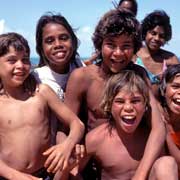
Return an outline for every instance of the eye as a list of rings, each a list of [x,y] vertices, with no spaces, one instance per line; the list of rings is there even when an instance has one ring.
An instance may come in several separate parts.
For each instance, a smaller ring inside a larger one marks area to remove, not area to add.
[[[17,61],[16,60],[15,58],[8,58],[7,61],[8,63],[13,64]]]
[[[52,37],[47,37],[44,41],[45,43],[50,44],[54,41],[54,38]]]
[[[134,47],[130,44],[124,44],[122,48],[120,49],[125,50],[129,50],[133,48]]]
[[[30,60],[29,57],[24,57],[22,60],[23,63],[26,64],[30,64]]]
[[[123,104],[124,102],[124,100],[122,99],[118,99],[120,98],[114,100],[114,102],[118,104]]]
[[[139,98],[135,99],[133,99],[130,101],[134,104],[138,104],[142,102],[143,101]]]
[[[66,34],[63,34],[59,36],[59,39],[63,41],[66,41],[70,39],[70,36]]]

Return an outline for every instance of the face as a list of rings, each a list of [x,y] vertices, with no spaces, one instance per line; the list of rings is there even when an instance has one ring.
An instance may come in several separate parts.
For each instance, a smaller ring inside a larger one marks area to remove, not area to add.
[[[133,38],[129,36],[125,35],[118,35],[120,36],[113,37],[109,37],[104,39],[102,46],[102,51],[103,63],[107,70],[113,73],[117,73],[119,72],[126,67],[131,60],[134,53],[134,51]]]
[[[146,35],[145,41],[148,48],[153,51],[158,51],[162,45],[163,46],[165,43],[165,35],[164,28],[161,26],[157,26],[153,29],[148,31]]]
[[[176,115],[180,115],[180,75],[179,73],[177,77],[176,75],[172,82],[168,83],[166,87],[165,97],[166,99],[167,104],[171,112]]]
[[[66,31],[65,27],[59,24],[53,23],[49,23],[43,28],[43,32],[42,37],[43,35],[42,41],[43,51],[45,56],[48,61],[49,65],[54,71],[58,71],[60,73],[64,73],[69,66],[69,63],[71,59],[72,54],[74,49],[73,48],[71,36],[67,30]]]
[[[142,95],[138,92],[137,91],[133,93],[132,92],[128,92],[128,89],[122,89],[115,97],[113,101],[112,106],[111,112],[113,117],[115,121],[116,127],[126,133],[133,133],[136,129],[141,121],[142,118],[145,111],[145,101]]]
[[[23,51],[15,51],[15,49],[14,48],[10,46],[9,51],[8,53],[0,57],[0,77],[4,87],[6,86],[11,87],[17,87],[23,84],[24,80],[28,77],[30,71],[31,63],[30,65],[29,55]]]

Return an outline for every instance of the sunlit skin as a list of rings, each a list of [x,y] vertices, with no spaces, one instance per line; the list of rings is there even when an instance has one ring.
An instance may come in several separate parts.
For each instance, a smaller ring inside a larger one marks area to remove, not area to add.
[[[69,63],[71,59],[71,57],[73,53],[73,48],[71,36],[64,26],[54,23],[47,23],[43,29],[43,35],[42,33],[43,40],[42,41],[43,51],[45,56],[51,69],[56,72],[62,74],[68,72],[69,68]]]
[[[108,72],[116,73],[125,68],[131,60],[133,56],[134,53],[133,38],[130,36],[124,34],[114,37],[108,37],[104,39],[102,46],[102,51],[103,63],[104,69]]]
[[[115,97],[113,101],[112,106],[111,112],[117,128],[120,132],[131,133],[135,131],[139,124],[145,111],[145,101],[142,95],[137,91],[132,93],[133,92],[128,92],[128,90],[129,89],[125,88],[119,92]]]
[[[179,74],[177,75],[176,75],[172,82],[169,82],[166,87],[165,97],[166,99],[167,105],[170,110],[170,116],[175,118],[172,119],[180,119],[180,74]]]
[[[145,40],[146,45],[149,50],[149,51],[156,52],[165,44],[165,32],[163,27],[161,26],[157,26],[151,30],[148,31],[146,35]]]

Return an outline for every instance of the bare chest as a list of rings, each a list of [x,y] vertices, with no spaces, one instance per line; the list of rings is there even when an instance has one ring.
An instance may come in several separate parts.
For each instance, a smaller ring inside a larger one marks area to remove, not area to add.
[[[47,109],[45,103],[38,98],[32,98],[32,99],[25,101],[0,101],[0,107],[1,111],[0,116],[0,125],[2,129],[10,130],[20,128],[24,128],[22,127],[29,126],[31,127],[36,126],[36,127],[39,125],[44,121],[47,114]]]

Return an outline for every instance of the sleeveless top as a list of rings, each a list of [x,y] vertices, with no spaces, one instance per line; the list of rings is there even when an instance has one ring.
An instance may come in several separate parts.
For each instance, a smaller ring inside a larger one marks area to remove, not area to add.
[[[139,57],[137,57],[135,64],[137,64],[143,67],[144,67],[147,72],[149,78],[151,82],[151,84],[159,84],[160,82],[160,78],[159,77],[162,73],[163,75],[163,73],[167,68],[167,66],[165,60],[163,62],[163,67],[162,72],[156,75],[149,71],[148,71],[143,62],[141,58]]]

